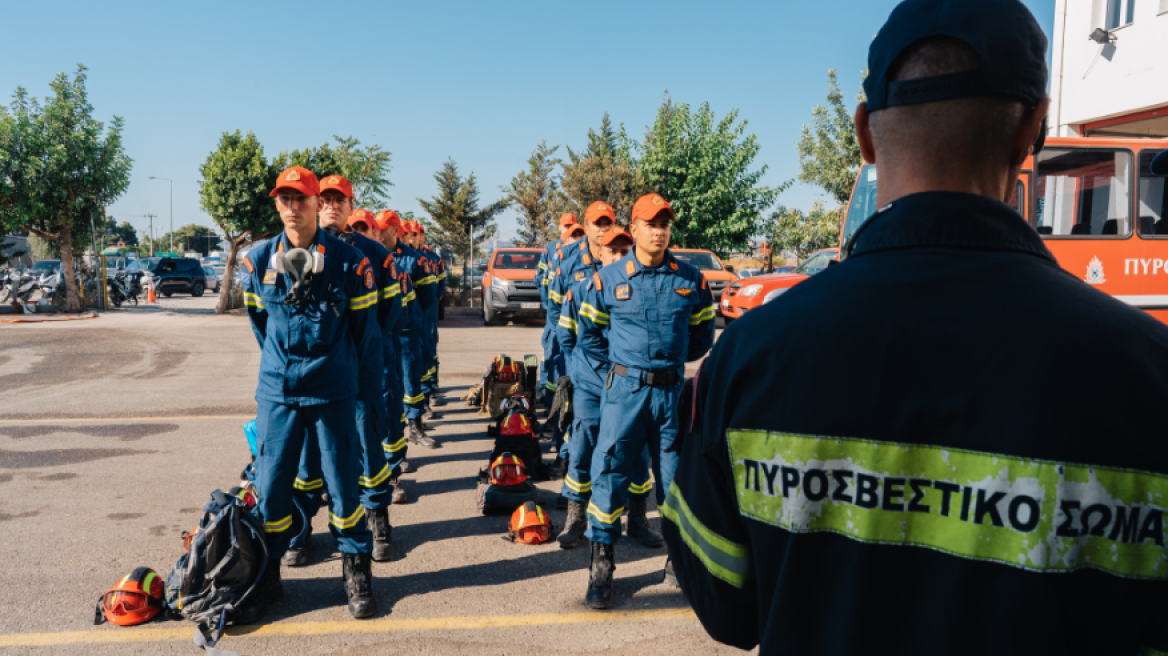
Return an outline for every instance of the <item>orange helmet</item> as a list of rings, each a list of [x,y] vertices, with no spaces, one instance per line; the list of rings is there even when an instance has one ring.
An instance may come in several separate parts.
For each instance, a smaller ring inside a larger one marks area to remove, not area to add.
[[[99,614],[94,623],[99,623],[103,614],[105,620],[117,625],[126,626],[141,624],[157,616],[163,609],[163,599],[164,581],[152,568],[139,567],[123,578],[103,596],[99,604]]]
[[[514,541],[526,544],[540,544],[548,541],[551,537],[552,528],[546,512],[539,506],[532,501],[527,501],[513,512],[510,522],[510,536]]]
[[[490,472],[491,483],[497,485],[516,485],[525,482],[528,478],[523,460],[506,451],[492,464]]]
[[[495,379],[500,382],[511,383],[519,382],[519,371],[518,364],[509,357],[504,355],[500,355],[495,358],[493,365],[493,370]]]

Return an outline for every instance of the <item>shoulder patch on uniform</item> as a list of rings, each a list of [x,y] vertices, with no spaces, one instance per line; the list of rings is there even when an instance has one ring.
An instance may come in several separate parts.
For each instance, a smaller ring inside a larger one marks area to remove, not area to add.
[[[687,296],[695,290],[687,288],[680,288],[678,289],[673,289],[676,293],[684,297]]]
[[[254,272],[254,267],[249,258],[244,256],[243,261],[250,274]]]
[[[628,283],[620,283],[614,289],[614,296],[619,301],[625,301],[631,298],[632,292],[632,286]]]
[[[582,271],[577,271],[574,277],[574,281],[578,282],[582,281],[586,277],[586,273]]]
[[[375,283],[372,269],[373,268],[369,267],[365,269],[363,277],[366,289],[371,290],[375,288]]]
[[[631,259],[626,262],[626,269],[627,275],[632,276],[636,271],[635,265],[633,263]]]
[[[602,290],[602,284],[598,273],[594,273],[592,279],[595,284],[595,288],[598,292]]]
[[[274,270],[269,270],[265,272],[262,282],[262,284],[267,285],[274,285],[276,281],[277,272]]]
[[[673,271],[675,271],[679,270],[679,266],[678,265],[675,261],[670,261],[670,266]]]
[[[587,265],[591,265],[591,260],[590,255],[586,253],[582,255],[582,260],[583,264]]]
[[[387,255],[387,257],[383,265],[383,268],[389,269],[391,266],[392,259],[392,255]]]
[[[572,299],[572,294],[571,290],[568,290],[565,295],[564,299],[564,303],[569,303]]]

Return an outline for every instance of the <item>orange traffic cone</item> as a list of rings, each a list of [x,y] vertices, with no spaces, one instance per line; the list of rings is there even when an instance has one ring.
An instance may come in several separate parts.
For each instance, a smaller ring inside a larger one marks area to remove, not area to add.
[[[147,301],[148,304],[157,304],[157,300],[154,289],[153,284],[148,284]]]

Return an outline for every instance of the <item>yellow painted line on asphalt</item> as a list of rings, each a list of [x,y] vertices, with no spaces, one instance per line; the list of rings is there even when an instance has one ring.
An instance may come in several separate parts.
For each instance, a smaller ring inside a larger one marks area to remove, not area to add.
[[[192,322],[186,323],[176,326],[159,330],[154,332],[165,332],[191,326],[209,321],[224,318],[224,315],[217,315],[215,316]]]
[[[164,421],[216,420],[256,419],[254,415],[207,415],[203,416],[142,417],[102,418],[59,418],[37,419],[0,419],[0,424],[32,424],[55,423],[112,422]]]
[[[686,620],[696,618],[691,609],[668,609],[664,610],[494,616],[478,616],[360,621],[351,620],[341,621],[293,622],[257,626],[230,627],[226,632],[227,636],[260,637],[314,636],[337,634],[361,634],[456,630],[579,624],[599,624]],[[114,627],[81,631],[0,635],[0,647],[26,647],[80,644],[104,644],[191,641],[194,624],[186,624],[179,628],[158,629]]]

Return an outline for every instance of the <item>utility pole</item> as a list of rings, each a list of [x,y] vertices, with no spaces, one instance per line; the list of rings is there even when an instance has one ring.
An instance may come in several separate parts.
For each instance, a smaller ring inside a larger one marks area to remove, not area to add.
[[[155,247],[153,229],[152,219],[158,215],[151,214],[147,214],[143,217],[150,220],[149,226],[150,225],[149,233],[150,241],[150,257],[153,257],[155,251]]]
[[[173,182],[171,179],[158,177],[154,176],[150,176],[149,179],[153,180],[155,179],[168,181],[170,189],[170,239],[169,250],[173,253],[173,231],[174,233],[173,224]]]

